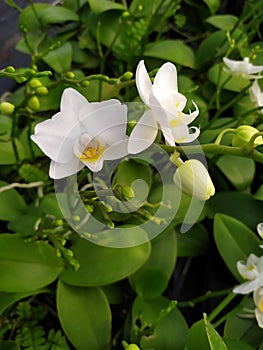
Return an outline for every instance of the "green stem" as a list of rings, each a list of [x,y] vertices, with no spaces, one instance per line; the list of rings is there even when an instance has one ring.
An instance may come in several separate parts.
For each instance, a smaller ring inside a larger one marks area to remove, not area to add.
[[[228,154],[233,155],[250,158],[263,164],[263,154],[255,149],[249,150],[245,147],[235,147],[222,145],[218,145],[213,143],[210,144],[197,145],[189,146],[172,146],[160,145],[160,147],[169,153],[174,153],[172,152],[177,151],[183,154],[196,154],[204,152],[206,154],[212,153],[213,154]]]
[[[182,302],[178,302],[178,306],[183,308],[188,307],[193,307],[197,304],[210,299],[215,298],[222,296],[228,295],[230,291],[229,289],[224,289],[226,290],[214,291],[216,292],[209,291],[205,293],[205,294],[188,301]]]
[[[208,317],[208,319],[211,323],[218,315],[237,295],[237,294],[234,293],[233,292],[229,293],[223,301],[212,311]]]

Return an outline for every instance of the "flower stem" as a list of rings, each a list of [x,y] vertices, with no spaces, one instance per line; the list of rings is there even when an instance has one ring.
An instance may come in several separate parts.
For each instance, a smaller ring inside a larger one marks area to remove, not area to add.
[[[230,293],[229,293],[223,301],[212,311],[208,317],[208,319],[211,323],[223,309],[236,297],[236,294],[232,292]]]
[[[216,298],[222,296],[228,295],[230,291],[229,289],[224,289],[226,290],[222,290],[213,292],[211,291],[207,291],[205,294],[188,301],[180,302],[178,302],[178,306],[183,308],[186,307],[193,307],[197,304],[207,300],[209,299]]]

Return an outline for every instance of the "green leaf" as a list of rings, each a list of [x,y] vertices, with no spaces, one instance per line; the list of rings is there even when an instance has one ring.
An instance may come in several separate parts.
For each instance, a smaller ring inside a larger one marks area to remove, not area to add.
[[[209,218],[213,218],[216,213],[223,213],[233,217],[243,222],[247,225],[254,230],[258,223],[262,221],[263,203],[254,199],[250,194],[237,192],[233,191],[234,192],[228,191],[230,192],[224,192],[218,193],[213,197],[206,203],[207,214]]]
[[[250,85],[250,83],[248,80],[240,78],[240,77],[232,75],[232,77],[230,73],[226,72],[223,70],[223,66],[220,65],[222,64],[216,64],[210,68],[207,75],[209,80],[216,85],[221,85],[223,89],[232,91],[237,92],[239,92],[247,87],[247,89]]]
[[[45,214],[54,216],[56,218],[63,218],[63,215],[57,201],[56,196],[54,193],[50,193],[41,198],[41,200],[39,206],[40,210],[42,210]]]
[[[12,341],[4,341],[0,343],[0,350],[19,350],[21,349],[19,345],[16,342]]]
[[[51,283],[56,279],[63,268],[63,260],[55,255],[55,249],[48,244],[41,241],[36,242],[36,241],[25,242],[25,239],[18,234],[0,234],[0,244],[1,248],[0,255],[0,268],[1,272],[0,277],[0,290],[6,292],[23,292],[32,291],[43,287]]]
[[[29,32],[33,32],[39,29],[41,29],[42,24],[39,20],[41,13],[51,5],[47,4],[36,3],[35,5],[34,3],[34,9],[30,6],[26,7],[21,13],[19,19],[19,26],[21,29],[25,29]],[[37,16],[35,14],[36,12]]]
[[[176,232],[177,243],[178,247],[178,252],[177,254],[179,257],[196,256],[200,255],[205,254],[208,248],[209,242],[209,238],[208,233],[206,229],[202,224],[198,223],[197,222],[190,230],[185,233]]]
[[[220,5],[220,0],[203,0],[207,5],[209,8],[211,13],[214,14],[215,14],[215,12],[219,9]]]
[[[9,139],[10,140],[12,129],[12,118],[9,117],[4,115],[0,114],[0,141],[5,141],[6,143]]]
[[[204,320],[207,337],[210,345],[210,349],[213,350],[228,350],[227,346],[226,345],[223,340],[211,324],[207,318],[206,314],[204,314]]]
[[[167,350],[175,349],[178,350],[184,350],[185,348],[188,329],[186,322],[180,311],[177,307],[171,309],[171,311],[168,311],[171,306],[171,302],[167,297],[160,296],[160,297],[147,301],[142,298],[138,297],[135,300],[132,309],[132,320],[133,324],[136,324],[136,320],[140,319],[140,322],[143,328],[152,327],[150,326],[155,325],[151,334],[142,336],[140,342],[140,346],[144,349]],[[131,329],[135,329],[139,326],[134,325]]]
[[[46,288],[44,289],[37,289],[37,290],[20,293],[12,293],[0,292],[0,315],[4,314],[3,313],[7,308],[15,303],[20,300],[30,296],[48,292],[50,291]]]
[[[148,258],[150,254],[151,248],[150,241],[142,245],[129,248],[110,248],[94,244],[83,238],[80,238],[71,248],[75,258],[80,263],[80,267],[76,273],[70,266],[61,275],[62,280],[67,283],[78,286],[100,286],[116,282],[127,277],[132,274],[142,266]],[[143,235],[145,231],[141,230],[141,234]],[[137,230],[140,228],[134,228]]]
[[[88,2],[90,6],[92,11],[97,14],[111,10],[125,10],[125,7],[122,5],[111,1],[105,0],[88,0]]]
[[[79,19],[78,15],[72,11],[64,7],[56,6],[51,6],[43,10],[40,15],[40,19],[43,23],[47,24],[58,23],[62,23],[68,21],[78,21]]]
[[[106,297],[100,288],[87,288],[70,286],[59,281],[57,291],[57,304],[59,319],[64,331],[68,338],[77,350],[87,350],[88,348],[94,350],[106,350],[110,348],[111,322],[111,311]]]
[[[261,185],[258,189],[256,193],[254,194],[254,198],[257,200],[263,201],[263,185]]]
[[[176,258],[177,246],[176,241],[175,234],[172,230],[168,230],[156,239],[152,241],[152,245],[151,254],[149,258],[143,266],[134,274],[129,278],[131,284],[133,288],[137,293],[137,294],[145,299],[151,299],[156,297],[162,294],[167,287],[171,276],[175,266]]]
[[[192,325],[189,331],[187,339],[187,350],[210,350],[210,346],[206,334],[204,321],[203,319]]]
[[[58,73],[63,74],[61,73],[65,73],[69,71],[71,67],[72,57],[72,48],[70,44],[71,43],[64,43],[59,47],[51,51],[41,59],[45,60],[43,61],[46,63],[53,69]]]
[[[6,191],[0,192],[0,220],[8,220],[6,221],[12,220],[26,211],[26,204],[22,196],[14,189],[11,189]],[[0,189],[4,186],[9,185],[6,182],[0,181]]]
[[[234,186],[239,190],[243,190],[249,187],[254,179],[255,173],[255,163],[252,159],[237,157],[239,156],[227,155],[222,155],[216,163],[219,168]]]
[[[13,143],[12,141],[2,142],[0,140],[0,165],[5,165],[16,164],[20,159],[20,161],[24,159],[25,155],[24,147],[23,146],[19,140],[15,138]],[[18,159],[17,159],[15,151],[15,149],[16,149],[18,157]]]
[[[254,318],[247,317],[245,310],[254,310],[255,306],[253,298],[249,298],[242,301],[234,314],[232,314],[227,318],[224,329],[224,338],[226,338],[226,342],[231,339],[232,340],[238,340],[250,345],[253,349],[257,349],[259,345],[263,342],[263,334],[262,330],[258,325]],[[243,347],[237,347],[232,350],[241,350]],[[230,350],[232,349],[230,345]]]
[[[218,250],[227,266],[232,273],[239,282],[243,282],[243,279],[237,270],[236,265],[238,260],[246,260],[246,259],[250,253],[261,255],[263,251],[259,247],[260,241],[256,234],[240,221],[237,220],[229,216],[222,214],[216,214],[214,220],[214,234],[215,240]]]
[[[181,41],[177,40],[164,40],[166,41],[161,41],[148,44],[144,52],[144,56],[158,58],[177,64],[187,67],[194,68],[195,64],[195,59],[193,50],[188,46]]]
[[[251,346],[246,343],[239,340],[227,338],[223,337],[223,339],[229,350],[254,350],[255,348]]]
[[[221,131],[226,128],[236,127],[237,123],[235,119],[227,117],[223,117],[216,120],[212,123],[211,123],[207,129],[203,131],[198,139],[201,144],[205,143],[209,143],[214,141],[220,132]],[[231,137],[232,140],[232,134],[230,137]]]
[[[206,22],[212,25],[217,28],[222,30],[229,31],[235,26],[238,20],[239,19],[235,16],[231,15],[216,15],[214,16],[208,17],[206,20]]]

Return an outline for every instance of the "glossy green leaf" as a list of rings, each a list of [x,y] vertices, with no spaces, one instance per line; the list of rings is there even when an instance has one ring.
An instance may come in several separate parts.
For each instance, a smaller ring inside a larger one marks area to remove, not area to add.
[[[240,78],[240,77],[232,75],[223,69],[224,65],[220,66],[220,64],[216,64],[209,69],[208,72],[207,76],[209,80],[217,86],[220,85],[222,86],[222,89],[228,90],[236,92],[239,92],[247,87],[247,89],[250,85],[250,83],[248,80]]]
[[[132,274],[144,264],[150,255],[151,248],[150,241],[142,245],[129,248],[110,248],[94,244],[83,238],[78,240],[71,248],[75,258],[80,262],[80,269],[76,272],[70,267],[64,270],[61,276],[62,280],[67,283],[78,286],[99,286],[113,283],[127,277]],[[144,234],[143,230],[140,234]]]
[[[3,314],[3,313],[7,308],[15,303],[20,300],[30,296],[48,292],[50,291],[46,288],[42,289],[39,289],[37,290],[20,293],[13,293],[1,292],[0,290],[0,315]]]
[[[151,299],[156,297],[162,294],[167,287],[172,273],[174,269],[176,260],[177,246],[176,241],[175,234],[172,230],[168,230],[151,242],[152,244],[151,254],[149,258],[143,266],[134,274],[129,278],[131,284],[133,288],[137,293],[137,294],[145,299]]]
[[[59,319],[64,331],[68,338],[77,350],[85,350],[89,349],[96,350],[106,350],[110,349],[111,323],[111,313],[108,301],[105,295],[100,288],[87,288],[71,286],[59,281],[57,291],[57,306]]]
[[[198,139],[201,144],[205,143],[209,143],[215,141],[216,138],[220,132],[221,131],[226,128],[230,128],[238,126],[237,125],[236,119],[227,117],[223,117],[216,120],[209,125],[209,128],[206,129],[202,132],[201,130],[201,134]],[[232,137],[232,135],[230,135],[229,140],[229,144],[230,144]],[[229,134],[224,137],[224,145],[226,139]]]
[[[122,5],[121,4],[106,0],[88,0],[88,2],[90,6],[92,11],[97,14],[111,10],[125,10],[125,7]]]
[[[42,58],[51,68],[55,70],[55,72],[60,73],[60,74],[65,73],[69,71],[71,67],[72,57],[72,48],[69,42],[65,43],[64,43],[59,47],[51,51],[46,55]]]
[[[10,140],[12,129],[12,118],[9,117],[4,115],[0,114],[0,141],[6,141]]]
[[[23,292],[32,291],[43,287],[51,283],[56,279],[63,268],[63,260],[55,255],[55,249],[48,244],[42,241],[35,241],[25,242],[25,239],[18,234],[0,234],[0,244],[1,248],[0,253],[0,291],[9,292]]]
[[[195,60],[194,53],[190,47],[185,44],[181,41],[177,40],[164,40],[166,41],[161,41],[148,44],[144,52],[144,56],[158,58],[177,64],[187,67],[194,68],[195,64]]]
[[[2,192],[0,192],[0,220],[8,220],[6,221],[12,220],[19,216],[26,211],[26,204],[22,196],[14,189],[10,189]],[[6,182],[0,181],[0,188],[8,185]]]
[[[176,232],[177,243],[178,249],[178,253],[177,253],[179,257],[196,256],[198,256],[206,253],[209,243],[209,238],[208,233],[206,229],[202,224],[198,223],[197,222],[190,230],[185,233]]]
[[[225,15],[217,15],[209,17],[206,20],[206,22],[210,24],[219,29],[227,31],[231,30],[235,25],[237,23],[238,19],[236,16],[224,14]]]
[[[246,343],[239,340],[227,338],[223,337],[223,339],[229,350],[254,350],[255,348],[251,346]]]
[[[258,189],[256,193],[254,194],[254,198],[257,200],[263,201],[263,185],[261,185]]]
[[[19,160],[23,160],[25,156],[25,152],[23,146],[19,140],[15,138],[14,143],[11,141],[0,141],[0,165],[5,165],[16,164]],[[16,154],[16,150],[17,152],[17,157]]]
[[[258,223],[262,221],[263,203],[254,199],[253,196],[247,193],[243,193],[231,191],[227,192],[219,192],[206,203],[207,214],[209,218],[213,218],[216,213],[221,213],[226,214],[235,218],[243,222],[247,225],[254,230]]]
[[[203,318],[202,320],[198,321],[192,325],[189,331],[187,339],[187,350],[210,350],[210,347],[206,333],[205,326]]]
[[[41,12],[40,19],[43,23],[49,24],[54,23],[62,23],[68,21],[78,21],[79,19],[78,15],[74,12],[64,7],[58,6],[50,6],[45,9]]]
[[[209,8],[211,13],[213,14],[219,9],[220,5],[220,0],[204,0],[205,4],[206,3]]]
[[[252,298],[249,298],[242,301],[239,306],[235,313],[229,316],[226,321],[224,329],[224,338],[231,340],[238,340],[250,345],[253,349],[257,349],[259,345],[263,342],[263,333],[261,328],[259,328],[255,318],[246,317],[247,315],[246,310],[254,310],[255,306],[254,302]],[[233,350],[239,350],[239,348],[234,348]],[[230,346],[230,350],[232,349]]]
[[[37,3],[35,4],[34,5],[34,10],[31,6],[27,6],[21,13],[19,19],[19,27],[23,29],[25,29],[29,32],[32,31],[32,32],[36,31],[41,28],[42,23],[39,21],[39,17],[40,17],[42,12],[46,9],[51,5],[45,3],[41,4],[42,3]],[[37,15],[36,17],[35,13],[36,11]]]
[[[204,320],[206,332],[208,340],[210,347],[211,350],[228,350],[228,349],[225,343],[218,333],[211,324],[207,318],[206,314],[204,314]]]
[[[142,336],[140,343],[141,349],[169,350],[174,349],[181,350],[185,349],[188,328],[185,320],[178,308],[176,307],[167,312],[171,302],[168,298],[160,296],[160,297],[147,301],[142,298],[138,297],[135,300],[132,309],[132,318],[133,322],[139,319],[143,327],[146,327],[155,324],[153,333],[148,336]],[[161,316],[163,312],[166,313],[162,316]]]
[[[236,265],[238,260],[246,260],[247,256],[251,253],[261,255],[263,251],[259,247],[260,241],[256,233],[251,230],[245,225],[240,221],[237,220],[232,217],[222,214],[216,214],[214,220],[214,234],[215,240],[218,250],[226,264],[229,269],[235,277],[239,282],[243,282],[243,279],[237,270]]]
[[[216,163],[219,168],[234,186],[239,190],[243,190],[249,187],[254,179],[255,173],[255,163],[252,159],[237,157],[239,156],[227,155],[222,155]]]
[[[45,195],[41,200],[39,206],[40,210],[44,212],[45,214],[54,216],[56,218],[63,218],[63,215],[59,206],[58,202],[54,193],[52,193]]]
[[[19,350],[21,349],[19,345],[14,341],[4,341],[0,343],[0,350]]]

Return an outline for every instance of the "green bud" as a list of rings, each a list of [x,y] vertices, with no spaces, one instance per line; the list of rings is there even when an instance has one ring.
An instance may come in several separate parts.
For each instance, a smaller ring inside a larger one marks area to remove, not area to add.
[[[45,86],[41,86],[37,88],[36,91],[35,91],[38,96],[44,96],[48,94],[48,90]]]
[[[38,96],[33,96],[29,98],[27,105],[32,111],[38,111],[40,107],[40,103],[38,98],[36,97]]]
[[[140,348],[135,344],[129,344],[125,341],[122,341],[122,344],[125,350],[140,350]]]
[[[250,140],[252,136],[259,132],[260,131],[251,126],[247,125],[241,125],[235,130],[237,131],[233,138],[232,139],[232,145],[235,147],[242,147],[246,145]],[[254,142],[254,145],[255,147],[259,145],[263,144],[263,138],[262,136],[258,136]]]
[[[86,87],[90,85],[89,81],[87,80],[85,80],[81,82],[81,86]]]
[[[143,5],[142,4],[138,5],[137,11],[138,10],[139,12],[143,11]]]
[[[12,115],[15,109],[15,106],[11,103],[7,102],[3,102],[1,103],[0,104],[0,112],[5,115]]]
[[[86,204],[85,206],[88,212],[91,213],[94,211],[94,207],[92,205]]]
[[[130,17],[130,13],[128,11],[124,11],[122,14],[122,17],[125,18],[126,18]]]
[[[58,219],[56,220],[55,221],[55,225],[58,226],[63,226],[63,220],[59,219]]]
[[[131,79],[133,77],[133,73],[129,71],[125,72],[121,77],[122,82],[123,81],[127,81]]]
[[[73,253],[72,250],[68,249],[65,249],[64,252],[65,255],[71,257],[73,257]]]
[[[5,68],[5,72],[11,73],[15,73],[15,68],[13,66],[9,66]]]
[[[124,187],[121,187],[120,191],[122,196],[123,196],[124,199],[128,200],[134,198],[134,192],[131,187],[127,186],[122,186]]]
[[[70,79],[73,79],[75,77],[75,73],[71,72],[67,72],[65,76]]]
[[[34,78],[29,81],[29,86],[34,89],[39,88],[37,87],[42,87],[42,84],[40,80],[36,78]]]

